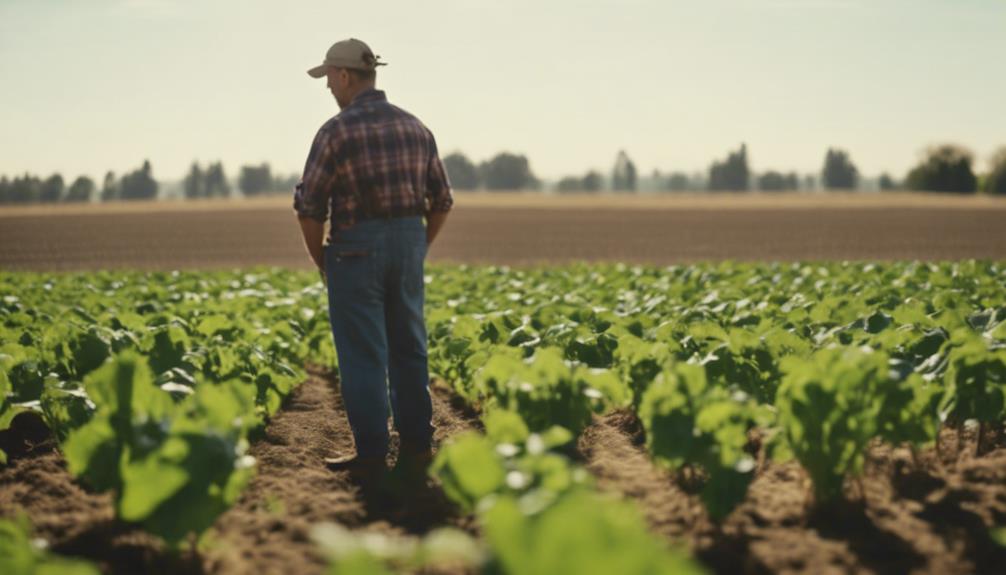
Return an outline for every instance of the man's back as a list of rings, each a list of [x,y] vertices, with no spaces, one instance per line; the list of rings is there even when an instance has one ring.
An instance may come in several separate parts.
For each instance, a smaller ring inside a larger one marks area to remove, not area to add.
[[[422,215],[431,209],[438,211],[449,209],[451,200],[446,173],[439,158],[435,141],[430,131],[413,115],[389,103],[382,91],[371,89],[361,93],[340,113],[325,123],[318,132],[308,159],[302,193],[304,206],[320,208],[321,197],[331,197],[332,229],[345,229],[362,220]]]

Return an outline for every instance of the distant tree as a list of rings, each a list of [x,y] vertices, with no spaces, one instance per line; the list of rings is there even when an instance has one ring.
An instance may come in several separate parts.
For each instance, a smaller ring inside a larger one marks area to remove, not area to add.
[[[104,178],[100,197],[101,201],[107,201],[116,200],[121,197],[120,187],[113,171],[108,171]]]
[[[691,187],[691,182],[688,175],[682,172],[673,172],[667,179],[664,188],[670,191],[688,191]]]
[[[206,197],[229,197],[231,194],[231,188],[226,177],[222,163],[219,161],[208,166],[204,176],[205,193]],[[271,191],[273,187],[272,177],[267,173],[269,182],[266,191]],[[264,165],[268,172],[268,165]]]
[[[192,199],[206,197],[206,185],[203,171],[197,162],[193,162],[188,173],[183,181],[183,186],[184,194],[187,199]]]
[[[822,183],[826,189],[852,189],[856,188],[858,181],[858,170],[851,161],[847,152],[842,150],[829,148],[826,155],[824,166],[822,172]]]
[[[479,182],[478,171],[475,165],[465,155],[460,152],[454,152],[443,158],[442,161],[447,172],[451,184],[454,189],[465,190],[476,190],[479,186]]]
[[[749,171],[747,159],[746,145],[742,143],[739,151],[730,153],[725,162],[714,162],[709,171],[709,179],[708,186],[711,191],[740,191],[748,189]]]
[[[768,171],[759,176],[758,181],[758,189],[765,191],[777,191],[796,190],[799,186],[798,177],[795,173],[785,174],[775,171]]]
[[[603,176],[597,171],[592,170],[587,172],[582,179],[581,183],[583,191],[596,192],[601,190],[603,186]]]
[[[582,178],[575,176],[566,176],[559,180],[556,185],[556,190],[560,192],[574,192],[582,190]]]
[[[637,188],[637,169],[625,151],[621,150],[617,155],[615,164],[612,173],[612,189],[615,191],[635,191]]]
[[[86,176],[79,176],[74,181],[69,188],[65,200],[67,202],[90,202],[95,192],[95,184],[93,180]]]
[[[62,198],[65,188],[65,184],[61,175],[54,174],[45,180],[41,184],[39,201],[46,203],[52,203],[59,202]]]
[[[153,178],[152,173],[152,168],[149,160],[145,160],[141,168],[123,176],[120,183],[121,193],[121,199],[128,200],[147,200],[157,198],[158,184]]]
[[[242,166],[238,182],[239,187],[245,196],[255,196],[270,191],[272,187],[272,181],[271,170],[267,162],[257,166]]]
[[[972,169],[973,156],[971,152],[963,147],[947,144],[928,149],[921,162],[910,171],[906,177],[905,184],[908,189],[919,191],[950,192],[955,193],[975,193],[977,186],[977,179]]]
[[[991,169],[989,173],[986,177],[985,184],[983,191],[990,194],[999,195],[1006,195],[1006,147],[1002,147],[994,153],[990,161]]]
[[[601,190],[603,185],[603,176],[598,172],[593,170],[586,173],[583,177],[571,176],[564,177],[557,182],[556,186],[556,190],[560,192],[595,192]]]
[[[11,194],[11,183],[5,174],[4,176],[0,177],[0,204],[6,204],[11,202],[10,196]]]
[[[295,173],[284,176],[273,176],[274,188],[278,191],[292,192],[301,179],[301,175]]]
[[[498,154],[491,159],[482,163],[479,168],[479,179],[487,189],[497,191],[531,189],[538,189],[539,183],[531,170],[528,160],[525,156],[504,152]]]
[[[10,203],[38,203],[41,197],[42,183],[38,177],[26,173],[23,177],[16,177],[10,182]]]
[[[878,185],[879,189],[883,191],[887,191],[896,189],[897,184],[890,175],[885,172],[881,174],[878,180]]]
[[[786,177],[786,181],[787,189],[794,190],[799,190],[800,186],[800,178],[796,172],[790,172]]]

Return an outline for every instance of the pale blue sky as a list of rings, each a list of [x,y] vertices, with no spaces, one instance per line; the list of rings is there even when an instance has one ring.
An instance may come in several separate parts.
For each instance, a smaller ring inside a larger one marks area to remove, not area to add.
[[[982,170],[991,151],[1006,143],[1006,0],[389,0],[329,1],[201,0],[0,0],[0,174],[61,171],[66,177],[132,169],[149,157],[159,179],[180,179],[192,161],[223,160],[231,178],[241,164],[269,161],[277,172],[299,172],[316,129],[338,109],[322,81],[309,78],[304,71],[320,62],[331,42],[351,36],[365,40],[389,63],[377,80],[393,102],[415,113],[434,131],[443,154],[459,148],[478,162],[503,149],[527,154],[539,176],[550,178],[595,168],[608,172],[619,149],[626,149],[642,171],[701,170],[741,142],[747,142],[753,169],[819,171],[827,146],[845,147],[865,175],[887,170],[901,177],[926,145],[950,140],[975,150]]]

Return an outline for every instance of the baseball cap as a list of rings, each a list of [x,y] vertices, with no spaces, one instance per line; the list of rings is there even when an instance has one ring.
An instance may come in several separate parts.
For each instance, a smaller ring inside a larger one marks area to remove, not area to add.
[[[328,50],[322,64],[308,70],[308,74],[312,77],[317,78],[326,77],[328,68],[333,66],[337,67],[370,71],[387,64],[379,61],[380,56],[375,56],[367,44],[355,38],[351,38],[334,43]]]

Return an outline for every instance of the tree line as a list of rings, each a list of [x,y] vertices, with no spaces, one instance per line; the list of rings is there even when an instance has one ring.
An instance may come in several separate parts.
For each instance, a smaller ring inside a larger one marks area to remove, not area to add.
[[[769,170],[755,174],[749,166],[747,146],[742,144],[736,151],[730,151],[724,159],[714,161],[706,173],[690,174],[676,171],[666,175],[655,170],[647,179],[650,189],[658,191],[783,191],[805,189],[852,190],[861,188],[863,178],[847,151],[837,148],[827,149],[820,173],[799,175],[794,171]],[[1006,194],[1006,146],[992,156],[990,171],[976,174],[973,153],[961,146],[945,144],[926,149],[921,160],[899,181],[886,172],[876,179],[876,185],[881,191],[899,189],[937,192]],[[476,165],[461,152],[454,152],[443,159],[453,186],[461,190],[483,190],[495,191],[540,189],[543,183],[534,175],[526,156],[504,152]],[[634,163],[624,150],[619,152],[608,177],[596,170],[561,178],[553,185],[557,192],[596,192],[604,190],[619,192],[633,192],[640,189],[641,178]]]
[[[739,149],[729,152],[725,158],[713,162],[706,173],[690,174],[675,172],[665,175],[656,170],[646,179],[649,189],[659,191],[782,191],[804,189],[852,190],[861,188],[862,176],[847,151],[836,148],[827,149],[820,173],[802,175],[774,170],[754,173],[749,166],[747,146],[741,143]],[[0,204],[109,201],[154,199],[158,197],[160,184],[154,177],[150,161],[145,160],[140,167],[119,177],[112,171],[107,172],[100,187],[88,176],[79,176],[68,185],[58,172],[44,179],[32,174],[0,178]],[[880,190],[899,189],[970,194],[977,192],[1006,195],[1006,147],[1001,148],[992,156],[988,172],[976,173],[974,153],[960,146],[945,143],[926,150],[919,162],[899,181],[887,173],[881,174],[875,183]],[[460,151],[444,156],[443,162],[454,188],[461,190],[539,190],[546,186],[535,175],[526,156],[505,151],[476,164]],[[552,187],[559,192],[639,191],[642,178],[625,150],[619,151],[608,176],[596,170],[559,179]],[[235,193],[220,161],[203,166],[194,161],[182,183],[182,193],[186,199],[231,197]],[[241,166],[236,187],[247,197],[277,192],[290,193],[299,179],[298,175],[275,176],[268,163]]]
[[[148,200],[158,198],[162,185],[154,178],[151,163],[145,159],[142,166],[119,177],[112,171],[107,171],[100,187],[88,176],[80,175],[67,186],[62,175],[55,173],[44,179],[28,173],[10,178],[0,175],[0,204],[49,203],[65,202],[70,203],[81,203],[97,201],[138,200]],[[220,161],[203,166],[194,161],[182,183],[182,194],[187,199],[232,197],[235,193]],[[299,179],[298,175],[278,176],[273,174],[268,163],[256,165],[245,165],[240,168],[236,186],[246,198],[276,192],[291,192]]]

